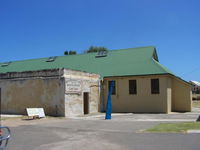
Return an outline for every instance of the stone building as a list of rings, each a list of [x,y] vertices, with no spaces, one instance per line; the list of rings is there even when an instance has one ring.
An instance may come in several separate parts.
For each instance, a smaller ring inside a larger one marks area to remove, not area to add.
[[[179,111],[183,112],[187,111],[191,111],[191,85],[187,82],[181,79],[175,75],[165,67],[159,63],[159,61],[155,47],[142,47],[138,48],[134,48],[108,51],[109,52],[92,53],[84,54],[53,57],[29,60],[10,62],[0,64],[0,82],[2,105],[4,112],[9,113],[23,113],[25,107],[46,107],[45,112],[51,115],[57,115],[68,116],[101,111],[105,111],[108,89],[110,81],[114,80],[115,84],[112,96],[113,108],[113,112],[124,112],[161,113],[169,113],[173,111]],[[16,91],[26,95],[24,89],[19,89],[23,84],[25,89],[30,89],[29,93],[26,97],[22,96],[20,100],[16,96],[12,91]],[[77,90],[79,89],[79,92],[70,94],[69,89],[66,85],[78,85]],[[18,108],[14,109],[14,105],[19,101],[21,101],[22,109]],[[39,94],[41,105],[36,105],[37,98],[33,95],[36,95]],[[84,107],[84,99],[88,99],[89,110]],[[48,73],[49,72],[57,74],[56,79],[51,77]],[[78,78],[74,80],[67,82],[67,78]],[[44,92],[40,92],[39,87],[42,87]],[[9,96],[12,96],[12,103],[10,103]],[[23,76],[26,76],[26,81],[22,80]],[[80,79],[82,88],[79,88]],[[31,88],[35,89],[31,94]],[[30,81],[32,84],[25,84]],[[44,75],[41,80],[40,75]],[[40,79],[39,81],[34,79],[36,78]],[[51,110],[47,108],[51,106]],[[37,82],[42,82],[42,85]],[[47,78],[49,82],[46,82]]]
[[[51,69],[47,70],[32,71],[22,72],[15,72],[0,74],[0,78],[1,102],[2,113],[13,114],[26,114],[26,108],[44,108],[44,110],[47,115],[58,116],[68,116],[79,115],[98,112],[99,98],[99,75],[83,72],[66,69]]]

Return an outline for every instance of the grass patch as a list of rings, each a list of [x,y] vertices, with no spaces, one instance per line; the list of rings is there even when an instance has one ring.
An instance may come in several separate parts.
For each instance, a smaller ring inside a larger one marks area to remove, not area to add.
[[[193,107],[200,107],[200,100],[198,101],[193,101],[192,104]]]
[[[185,123],[162,123],[146,130],[148,132],[158,132],[165,133],[169,132],[170,133],[183,133],[187,131],[187,130],[191,130],[198,129],[200,130],[200,122],[187,122]]]

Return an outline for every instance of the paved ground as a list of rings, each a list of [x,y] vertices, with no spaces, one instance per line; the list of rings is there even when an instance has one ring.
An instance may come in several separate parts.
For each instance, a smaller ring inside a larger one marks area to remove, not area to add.
[[[157,122],[157,121],[159,122],[163,121],[166,122],[170,121],[168,122],[186,121],[196,121],[197,118],[200,113],[198,114],[193,114],[187,113],[185,114],[152,114],[115,114],[112,118],[113,121],[139,121],[146,122],[150,121]],[[104,120],[104,114],[100,114],[100,115],[89,116],[85,117],[73,117],[70,119],[74,119],[91,120]]]
[[[168,149],[177,150],[200,150],[199,146],[200,134],[177,134],[173,133],[169,134],[163,133],[142,133],[138,131],[140,131],[158,124],[164,120],[168,122],[173,120],[186,121],[194,120],[198,117],[198,113],[186,113],[181,114],[172,114],[168,115],[164,114],[120,114],[114,115],[112,120],[104,120],[102,115],[83,117],[72,119],[49,119],[33,120],[29,121],[25,120],[15,119],[14,120],[10,119],[2,122],[3,125],[9,125],[12,131],[12,137],[9,144],[7,150],[81,150],[149,150],[170,150]],[[150,119],[153,119],[157,121],[151,121]]]

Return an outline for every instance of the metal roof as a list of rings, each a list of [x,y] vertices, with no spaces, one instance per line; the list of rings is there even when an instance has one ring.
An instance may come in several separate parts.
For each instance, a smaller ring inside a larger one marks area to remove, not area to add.
[[[64,68],[95,73],[101,75],[101,77],[112,76],[126,76],[135,75],[170,74],[174,74],[159,63],[157,55],[156,48],[152,46],[148,47],[131,48],[127,49],[113,50],[108,51],[105,57],[96,57],[98,53],[92,53],[72,55],[63,56],[59,56],[53,61],[47,61],[48,57],[46,58],[34,59],[19,61],[14,61],[10,63],[6,66],[2,65],[5,63],[0,63],[0,73],[15,72],[31,71],[47,69],[51,69]]]

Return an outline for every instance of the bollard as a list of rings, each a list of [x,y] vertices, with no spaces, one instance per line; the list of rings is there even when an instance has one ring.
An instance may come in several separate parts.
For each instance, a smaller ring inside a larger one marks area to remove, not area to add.
[[[113,87],[115,83],[116,82],[112,81],[109,88],[109,91],[107,99],[106,112],[105,120],[106,119],[107,120],[111,120],[112,116],[111,117],[112,109],[112,99],[111,98]]]

